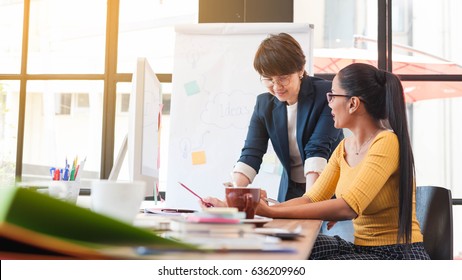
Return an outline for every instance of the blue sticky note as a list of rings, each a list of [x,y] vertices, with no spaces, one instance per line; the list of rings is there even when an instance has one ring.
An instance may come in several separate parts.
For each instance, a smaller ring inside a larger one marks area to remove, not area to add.
[[[184,86],[186,93],[189,96],[196,94],[200,92],[200,88],[196,81],[190,81],[192,82],[185,83]]]

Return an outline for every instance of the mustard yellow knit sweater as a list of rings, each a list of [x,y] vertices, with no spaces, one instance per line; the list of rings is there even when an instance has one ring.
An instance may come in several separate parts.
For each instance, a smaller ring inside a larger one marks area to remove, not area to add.
[[[398,198],[399,176],[398,166],[399,160],[399,143],[396,135],[390,131],[383,131],[377,135],[371,144],[366,156],[358,165],[351,167],[345,160],[344,139],[338,146],[330,158],[326,168],[311,189],[305,194],[314,202],[330,199],[335,192],[336,198],[343,198],[346,202],[358,215],[353,221],[355,233],[355,244],[365,246],[379,246],[397,244],[398,220]],[[421,242],[423,239],[415,213],[415,187],[414,189],[412,227],[412,242]]]

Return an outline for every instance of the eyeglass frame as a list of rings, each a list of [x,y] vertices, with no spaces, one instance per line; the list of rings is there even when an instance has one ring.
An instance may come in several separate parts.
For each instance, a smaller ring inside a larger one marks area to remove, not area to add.
[[[260,82],[266,87],[274,87],[275,84],[277,84],[284,87],[289,85],[291,81],[291,75],[293,74],[289,74],[287,75],[282,75],[282,81],[288,81],[283,83],[282,84],[281,79],[276,79],[276,82],[269,78],[265,78],[262,76],[260,76]],[[266,84],[267,83],[269,84]]]
[[[354,97],[353,95],[349,95],[335,94],[330,91],[326,93],[326,97],[329,104],[330,103],[333,101],[333,97],[344,97],[349,98]]]

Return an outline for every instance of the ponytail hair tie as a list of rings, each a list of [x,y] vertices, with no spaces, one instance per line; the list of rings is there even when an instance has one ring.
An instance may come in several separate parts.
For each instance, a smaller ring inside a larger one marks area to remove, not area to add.
[[[377,82],[380,86],[384,86],[386,82],[386,72],[382,70],[378,69],[378,71],[376,71],[376,78]]]

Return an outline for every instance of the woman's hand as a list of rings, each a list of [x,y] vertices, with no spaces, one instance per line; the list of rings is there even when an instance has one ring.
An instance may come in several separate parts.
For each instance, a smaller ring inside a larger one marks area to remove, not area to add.
[[[262,200],[266,202],[267,194],[267,192],[265,190],[261,189],[260,192],[260,200]]]
[[[270,212],[270,205],[269,207],[267,200],[266,202],[267,195],[266,191],[262,190],[261,189],[260,196],[260,200],[256,210],[256,214],[260,216],[271,217]]]
[[[233,176],[233,181],[236,186],[241,187],[245,187],[249,185],[250,183],[250,179],[243,174],[238,172],[234,172],[232,178]]]
[[[256,210],[256,214],[260,216],[271,217],[270,211],[271,213],[271,208],[267,203],[265,200],[260,200],[259,204],[258,205]]]
[[[228,206],[226,202],[227,201],[223,201],[217,198],[211,197],[206,197],[202,200],[205,202],[211,203],[214,207],[228,207]],[[207,208],[207,207],[203,202],[199,201],[201,208]]]
[[[329,230],[338,222],[336,221],[328,221],[326,225],[327,229],[328,230]]]

